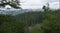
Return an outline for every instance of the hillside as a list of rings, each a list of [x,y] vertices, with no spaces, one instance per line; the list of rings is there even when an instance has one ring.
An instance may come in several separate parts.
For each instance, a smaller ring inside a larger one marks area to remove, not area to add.
[[[30,25],[34,24],[41,23],[44,18],[44,12],[38,11],[40,12],[35,11],[37,12],[28,12],[21,14],[17,14],[19,15],[14,16],[14,18],[22,22],[28,23]]]

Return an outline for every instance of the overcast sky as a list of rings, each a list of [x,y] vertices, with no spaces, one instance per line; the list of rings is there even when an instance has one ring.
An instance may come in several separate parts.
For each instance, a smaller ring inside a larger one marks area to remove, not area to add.
[[[19,0],[23,3],[21,3],[21,7],[25,9],[33,9],[42,8],[43,5],[46,5],[47,2],[51,3],[50,4],[50,8],[55,8],[53,9],[58,8],[59,8],[59,0]]]

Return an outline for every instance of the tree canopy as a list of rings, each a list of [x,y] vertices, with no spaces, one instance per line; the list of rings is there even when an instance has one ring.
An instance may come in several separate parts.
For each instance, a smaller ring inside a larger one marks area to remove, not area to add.
[[[6,7],[4,6],[9,5],[14,8],[21,8],[19,7],[20,5],[20,1],[18,0],[0,0],[0,7]]]

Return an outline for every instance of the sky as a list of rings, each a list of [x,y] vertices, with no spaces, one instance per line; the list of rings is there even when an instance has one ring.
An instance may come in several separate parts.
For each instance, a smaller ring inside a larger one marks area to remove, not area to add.
[[[21,2],[21,7],[24,9],[35,9],[42,8],[44,4],[45,6],[48,1],[50,5],[50,8],[56,9],[59,8],[59,0],[20,0]]]

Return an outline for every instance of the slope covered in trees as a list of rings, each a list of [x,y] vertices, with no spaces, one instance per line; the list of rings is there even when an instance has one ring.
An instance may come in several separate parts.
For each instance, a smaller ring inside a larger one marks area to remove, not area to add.
[[[36,11],[37,12],[29,12],[21,14],[19,14],[13,17],[16,19],[25,23],[28,23],[29,26],[35,24],[41,23],[42,21],[43,20],[44,20],[45,15],[44,17],[44,12],[38,11],[40,12]]]
[[[10,15],[4,15],[0,14],[0,33],[28,33],[26,32],[33,33],[60,33],[60,10],[50,11],[52,10],[48,11],[47,13],[39,11],[40,12],[30,12],[17,15],[14,16]],[[28,27],[31,26],[32,26],[31,32]],[[34,25],[39,24],[39,27],[38,27]]]

